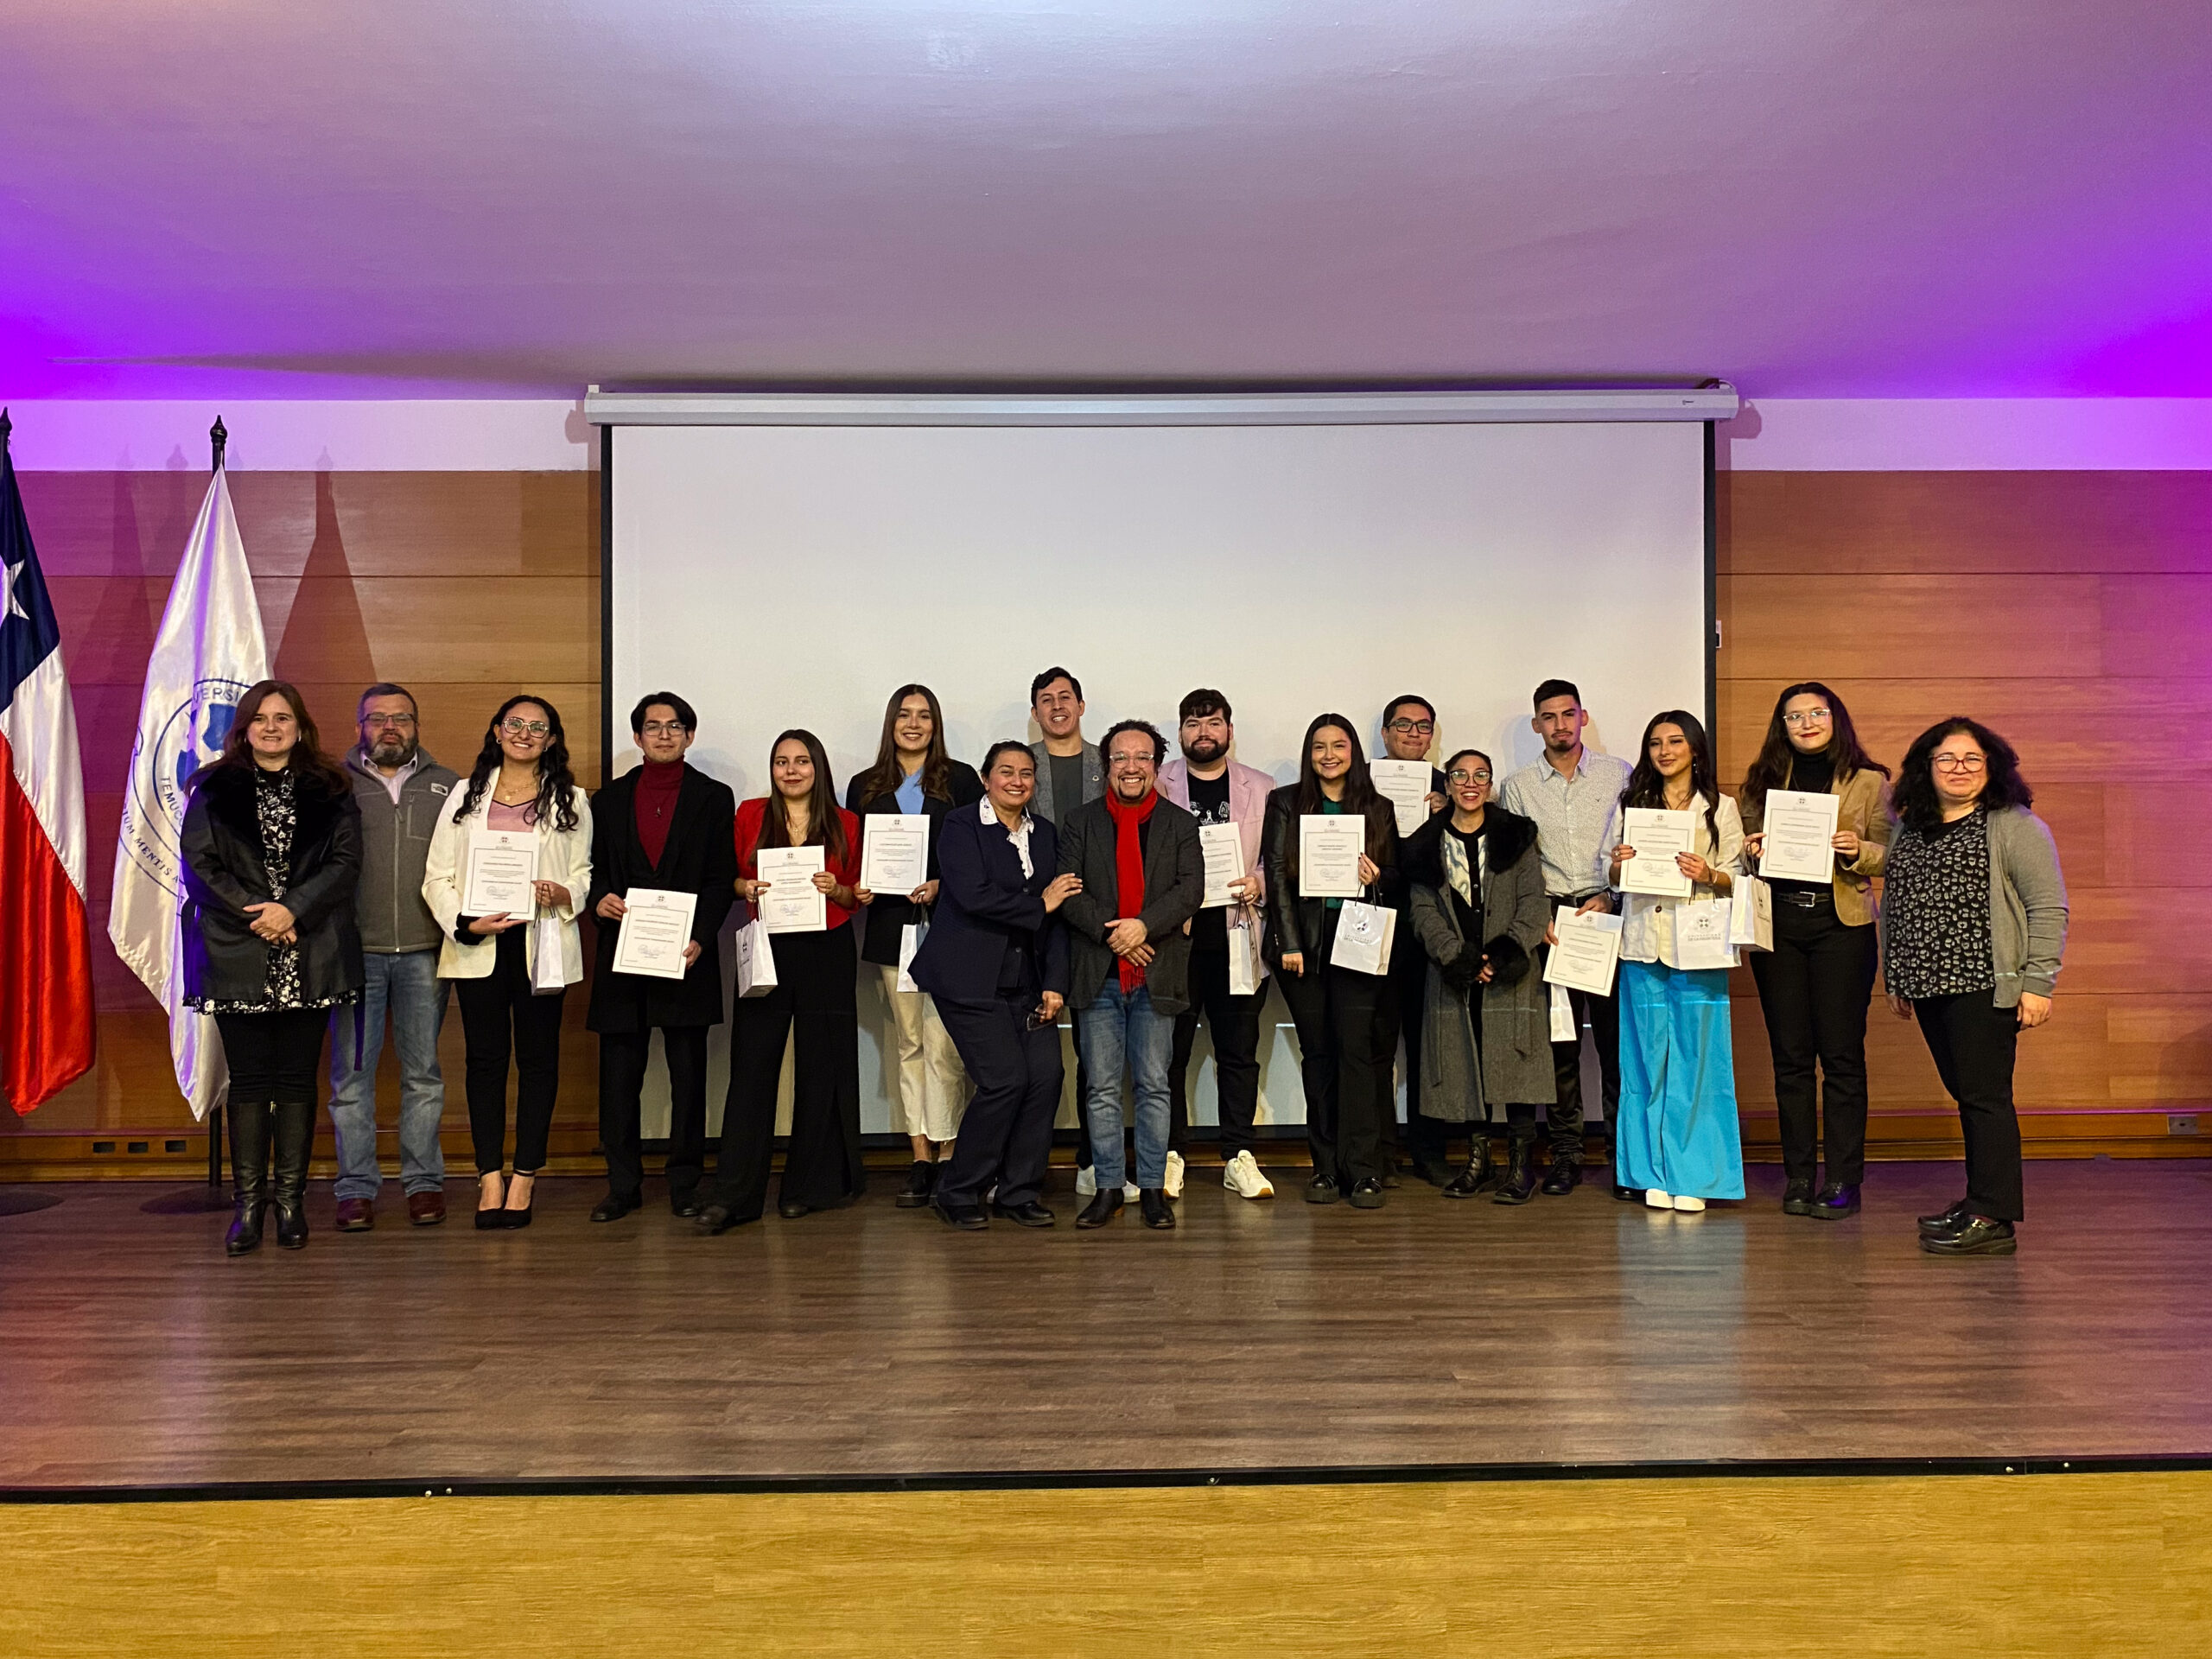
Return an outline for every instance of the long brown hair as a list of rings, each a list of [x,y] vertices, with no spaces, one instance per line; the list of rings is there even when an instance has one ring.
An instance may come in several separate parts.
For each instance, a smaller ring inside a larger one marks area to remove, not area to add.
[[[1789,702],[1798,696],[1816,696],[1826,704],[1832,716],[1831,741],[1826,752],[1831,759],[1834,785],[1839,791],[1852,773],[1868,769],[1889,778],[1889,768],[1870,756],[1861,746],[1844,701],[1827,685],[1818,682],[1802,682],[1784,688],[1777,699],[1761,747],[1747,772],[1739,796],[1739,806],[1762,812],[1768,791],[1785,787],[1797,752],[1789,741],[1783,714]]]
[[[1650,757],[1651,736],[1661,725],[1674,724],[1682,731],[1691,751],[1690,786],[1693,795],[1704,798],[1708,832],[1718,848],[1717,804],[1720,797],[1713,749],[1703,724],[1687,710],[1671,709],[1655,715],[1647,723],[1638,751],[1638,759],[1618,799],[1624,808],[1666,809],[1665,782]]]
[[[920,772],[922,791],[926,797],[950,801],[951,762],[946,747],[941,705],[935,693],[926,685],[909,683],[891,694],[883,719],[878,753],[874,764],[861,777],[857,802],[863,809],[874,799],[894,794],[905,778],[895,740],[895,728],[902,705],[909,696],[919,696],[926,699],[932,725],[930,746]]]
[[[295,716],[298,735],[287,763],[297,776],[319,787],[327,796],[348,792],[352,783],[338,762],[321,747],[319,731],[298,689],[289,683],[266,677],[250,687],[239,701],[232,723],[223,740],[219,757],[203,770],[209,772],[219,768],[251,772],[256,766],[250,741],[251,723],[269,696],[281,696]]]
[[[1392,844],[1396,841],[1395,807],[1375,790],[1363,750],[1353,723],[1338,713],[1323,713],[1310,721],[1301,747],[1296,804],[1299,815],[1321,814],[1325,798],[1313,760],[1313,737],[1324,728],[1334,726],[1344,731],[1350,741],[1351,758],[1345,776],[1342,806],[1347,813],[1359,812],[1366,818],[1366,855],[1378,866],[1390,862]],[[1288,852],[1293,876],[1296,874],[1296,842],[1294,835]]]
[[[768,793],[757,846],[773,848],[791,845],[787,812],[782,795],[774,784],[773,760],[776,750],[786,741],[798,741],[807,749],[814,767],[814,784],[808,798],[809,830],[805,845],[823,845],[828,862],[834,866],[848,857],[848,844],[827,756],[820,740],[810,731],[793,728],[779,734],[771,746]]]

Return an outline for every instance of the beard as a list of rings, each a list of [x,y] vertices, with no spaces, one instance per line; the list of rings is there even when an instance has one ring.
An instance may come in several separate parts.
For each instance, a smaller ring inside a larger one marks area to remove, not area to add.
[[[1180,744],[1184,757],[1192,764],[1209,765],[1223,758],[1226,752],[1226,745],[1217,741],[1210,737],[1203,736]]]
[[[397,766],[405,765],[414,758],[417,747],[415,741],[387,736],[378,741],[368,751],[368,757],[372,764],[381,766]]]

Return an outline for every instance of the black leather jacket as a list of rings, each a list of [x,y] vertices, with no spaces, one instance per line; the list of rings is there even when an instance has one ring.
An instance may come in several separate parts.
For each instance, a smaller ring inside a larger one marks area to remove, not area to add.
[[[1266,873],[1269,922],[1265,949],[1268,964],[1278,967],[1284,953],[1300,953],[1326,957],[1334,931],[1324,899],[1297,898],[1296,857],[1299,785],[1294,783],[1274,789],[1269,795],[1262,832],[1261,858]],[[1378,880],[1369,894],[1370,902],[1393,907],[1400,901],[1403,881],[1394,807],[1379,796],[1367,810],[1369,852],[1379,867]]]

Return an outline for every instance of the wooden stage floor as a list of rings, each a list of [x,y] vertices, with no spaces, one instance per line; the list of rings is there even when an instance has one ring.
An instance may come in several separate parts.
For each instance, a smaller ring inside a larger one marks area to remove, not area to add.
[[[327,1185],[314,1189],[310,1248],[226,1261],[220,1217],[142,1214],[143,1185],[72,1185],[58,1206],[0,1219],[0,1490],[332,1482],[735,1480],[949,1474],[1858,1459],[2200,1457],[2212,1451],[2212,1167],[2194,1161],[2033,1163],[2021,1255],[2008,1260],[1941,1261],[1915,1248],[1912,1217],[1956,1195],[1956,1165],[1878,1165],[1862,1217],[1832,1225],[1779,1214],[1779,1170],[1755,1167],[1751,1200],[1688,1219],[1614,1202],[1603,1185],[1516,1210],[1447,1200],[1411,1179],[1380,1213],[1305,1206],[1287,1169],[1275,1203],[1244,1204],[1197,1169],[1173,1235],[1147,1234],[1130,1213],[1103,1233],[1076,1235],[1063,1172],[1058,1230],[960,1235],[879,1193],[849,1211],[702,1237],[658,1207],[608,1227],[586,1223],[599,1183],[548,1179],[528,1232],[477,1235],[462,1209],[442,1229],[409,1230],[394,1199],[371,1235],[334,1235]]]

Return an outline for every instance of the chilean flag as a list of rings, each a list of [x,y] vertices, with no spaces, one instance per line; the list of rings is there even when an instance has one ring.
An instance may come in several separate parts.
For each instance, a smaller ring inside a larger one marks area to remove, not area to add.
[[[94,1046],[94,1021],[86,903],[86,832],[79,751],[56,620],[34,550],[7,440],[12,425],[0,410],[0,1093],[18,1115],[27,1114],[92,1067]]]

